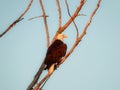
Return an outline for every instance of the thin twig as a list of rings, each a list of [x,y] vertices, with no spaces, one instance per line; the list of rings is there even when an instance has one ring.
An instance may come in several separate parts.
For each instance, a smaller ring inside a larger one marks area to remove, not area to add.
[[[37,16],[27,19],[30,20],[31,20],[43,17],[43,15],[41,16]],[[46,17],[48,17],[47,15]]]
[[[48,78],[47,78],[43,85],[42,85],[40,89],[42,89],[45,85],[48,80],[50,79]]]
[[[49,39],[49,33],[47,21],[46,16],[47,16],[45,12],[44,6],[43,5],[42,0],[39,0],[42,11],[43,15],[44,21],[46,32],[47,45],[48,48],[50,44],[50,39],[49,41],[50,37]]]
[[[85,26],[81,35],[80,36],[75,42],[73,46],[68,53],[67,53],[58,66],[59,68],[59,65],[63,63],[67,58],[74,50],[76,47],[80,42],[85,35],[87,30],[90,25],[92,21],[92,19],[99,7],[101,2],[101,0],[98,0],[97,6],[96,7],[92,13],[88,21]]]
[[[86,16],[86,14],[78,14],[78,16]]]
[[[76,34],[76,40],[78,38],[79,34],[78,28],[74,20],[74,18],[73,20],[70,13],[69,6],[67,0],[65,0],[65,3],[67,8],[68,14],[71,18],[75,27],[77,33]]]
[[[56,0],[56,2],[59,14],[59,29],[61,27],[62,23],[62,16],[60,4],[59,0]]]
[[[21,21],[22,18],[27,12],[30,8],[33,2],[33,0],[31,0],[29,4],[25,10],[13,23],[1,34],[0,33],[0,38],[4,35],[14,26],[20,21]]]

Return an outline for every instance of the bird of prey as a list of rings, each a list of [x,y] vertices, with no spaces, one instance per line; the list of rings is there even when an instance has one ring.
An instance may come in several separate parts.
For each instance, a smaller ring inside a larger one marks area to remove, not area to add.
[[[55,41],[50,45],[47,51],[44,63],[45,63],[46,67],[45,66],[45,71],[47,69],[49,73],[50,71],[50,67],[52,67],[52,71],[55,70],[56,65],[59,64],[63,56],[64,57],[65,56],[67,48],[67,46],[63,41],[64,38],[66,38],[68,37],[64,34],[58,34],[58,36],[57,36]]]

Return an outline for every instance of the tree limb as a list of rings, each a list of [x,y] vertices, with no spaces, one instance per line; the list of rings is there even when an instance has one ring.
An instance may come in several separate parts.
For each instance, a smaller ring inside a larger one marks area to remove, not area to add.
[[[33,80],[27,88],[27,90],[32,90],[35,85],[37,82],[43,71],[45,66],[44,61],[43,62],[40,67]]]
[[[43,15],[41,16],[37,16],[27,19],[29,20],[33,20],[34,19],[43,17]],[[48,17],[47,15],[46,17]]]
[[[56,0],[58,10],[59,14],[59,29],[61,27],[62,23],[62,16],[60,4],[59,0]]]
[[[78,28],[74,20],[74,18],[73,20],[70,13],[69,6],[67,0],[65,0],[65,3],[67,8],[68,14],[71,18],[75,27],[77,33],[76,34],[76,40],[78,38],[79,34]]]
[[[45,81],[49,79],[49,77],[53,74],[55,65],[53,63],[50,68],[49,67],[48,72],[46,76],[38,83],[37,84],[34,89],[35,90],[39,90],[40,86],[42,90],[41,84],[42,85],[44,82],[47,83]]]
[[[33,2],[33,0],[31,0],[29,4],[23,13],[11,24],[10,25],[1,35],[0,33],[0,38],[4,35],[13,27],[20,21],[22,20],[22,18],[27,12],[30,8]]]
[[[50,42],[49,38],[50,40],[49,35],[48,25],[47,22],[46,15],[42,1],[43,0],[39,0],[42,11],[43,15],[42,15],[44,19],[45,28],[46,30],[46,37],[47,43],[47,47],[49,47],[50,43]],[[33,80],[28,87],[27,90],[32,90],[32,89],[35,85],[37,82],[43,71],[45,66],[44,61],[44,59],[40,67]]]
[[[59,28],[56,33],[53,39],[53,42],[55,40],[57,35],[63,32],[72,22],[76,17],[77,15],[78,17],[78,14],[82,8],[84,4],[84,0],[81,0],[80,3],[80,4],[76,9],[76,10],[69,20],[66,22],[66,24]]]
[[[46,32],[47,45],[48,48],[50,44],[50,39],[49,41],[50,37],[49,39],[49,33],[47,21],[46,16],[45,10],[43,5],[42,0],[39,0],[42,11],[43,15],[44,21]]]

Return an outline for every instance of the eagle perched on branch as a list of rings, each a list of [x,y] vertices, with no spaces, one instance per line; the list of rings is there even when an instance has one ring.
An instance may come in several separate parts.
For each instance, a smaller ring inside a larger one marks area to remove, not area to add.
[[[52,65],[53,66],[53,70],[55,70],[55,66],[59,63],[60,63],[60,62],[63,56],[64,57],[65,56],[67,48],[67,46],[63,41],[64,38],[66,38],[68,37],[64,34],[58,34],[57,38],[56,39],[49,47],[46,54],[45,61],[46,62],[44,62],[46,66],[45,69],[46,70],[47,69],[49,73],[49,70]]]

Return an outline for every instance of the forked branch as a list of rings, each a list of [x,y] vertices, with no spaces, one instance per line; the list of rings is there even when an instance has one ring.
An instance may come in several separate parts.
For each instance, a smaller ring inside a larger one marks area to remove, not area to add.
[[[73,20],[70,13],[69,6],[67,0],[65,0],[66,5],[68,13],[68,14],[71,18],[75,27],[76,31],[76,40],[78,38],[79,34],[78,28],[74,20],[74,18]]]
[[[66,24],[59,28],[56,33],[53,39],[53,42],[55,40],[57,35],[63,32],[72,22],[78,15],[78,14],[82,8],[84,4],[85,1],[83,0],[81,0],[79,5],[76,9],[74,13],[71,17],[66,23]]]
[[[71,49],[70,50],[65,56],[58,66],[59,68],[59,65],[63,63],[67,58],[74,50],[76,47],[80,42],[85,35],[87,30],[91,23],[94,15],[95,15],[97,10],[98,10],[99,6],[100,6],[101,0],[98,0],[98,2],[95,9],[94,10],[91,15],[89,19],[84,28],[82,33],[79,37],[75,42]]]

